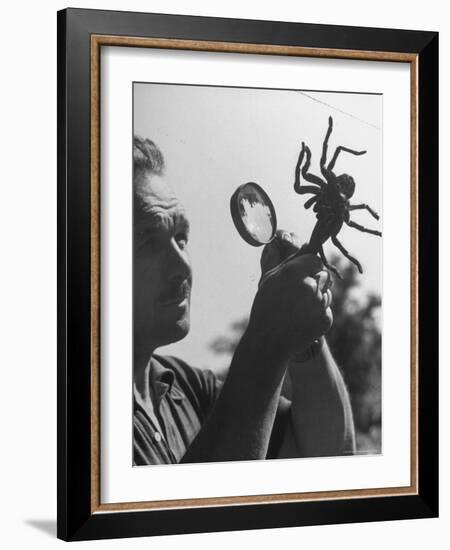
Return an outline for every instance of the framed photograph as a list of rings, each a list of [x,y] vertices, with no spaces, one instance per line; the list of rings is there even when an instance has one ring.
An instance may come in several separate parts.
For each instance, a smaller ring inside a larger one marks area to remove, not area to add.
[[[438,112],[438,34],[431,32],[73,9],[58,14],[58,538],[77,540],[433,517],[438,515],[438,292],[437,288]]]

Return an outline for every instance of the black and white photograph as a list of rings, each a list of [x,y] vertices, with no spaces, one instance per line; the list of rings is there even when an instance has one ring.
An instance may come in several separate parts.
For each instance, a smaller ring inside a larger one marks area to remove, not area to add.
[[[289,549],[376,550],[398,546],[412,550],[447,547],[450,533],[449,414],[450,354],[445,342],[450,328],[447,237],[450,233],[450,166],[447,159],[450,106],[450,73],[450,36],[444,2],[401,4],[390,1],[252,2],[78,0],[73,7],[59,0],[40,2],[7,3],[3,11],[2,106],[2,359],[2,548],[52,550],[64,542],[83,542],[83,550],[114,549],[191,550]]]
[[[383,287],[382,283],[383,213],[383,94],[372,92],[258,88],[133,82],[132,175],[133,223],[133,422],[132,465],[136,467],[171,464],[377,455],[383,453],[382,374]]]

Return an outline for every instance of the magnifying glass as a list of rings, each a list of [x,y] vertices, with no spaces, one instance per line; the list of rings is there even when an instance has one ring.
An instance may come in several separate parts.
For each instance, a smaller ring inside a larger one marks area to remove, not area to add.
[[[277,221],[274,207],[267,193],[257,184],[253,182],[248,182],[238,187],[232,196],[230,202],[231,214],[236,228],[243,239],[249,244],[253,246],[262,246],[269,243],[274,239],[277,228]]]

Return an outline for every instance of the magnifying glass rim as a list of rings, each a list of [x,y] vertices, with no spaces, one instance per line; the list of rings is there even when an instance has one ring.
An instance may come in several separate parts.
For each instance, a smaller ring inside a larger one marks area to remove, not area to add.
[[[256,247],[265,245],[271,242],[275,236],[277,228],[277,220],[275,210],[272,201],[262,187],[254,182],[248,182],[239,186],[233,194],[230,200],[230,204],[231,214],[236,228],[243,239],[249,244]],[[255,239],[249,232],[241,217],[239,209],[239,200],[243,189],[250,185],[260,193],[265,205],[269,208],[272,218],[273,231],[271,236],[268,240],[262,241]]]

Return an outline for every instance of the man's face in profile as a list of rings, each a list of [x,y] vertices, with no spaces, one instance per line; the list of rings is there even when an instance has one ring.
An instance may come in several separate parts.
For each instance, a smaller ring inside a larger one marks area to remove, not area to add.
[[[182,206],[162,176],[146,171],[140,171],[135,174],[134,185],[138,195],[135,199],[134,218],[134,272],[133,281],[134,329],[136,336],[144,339],[153,349],[182,339],[189,331],[189,316],[192,275],[187,248],[189,225]]]

